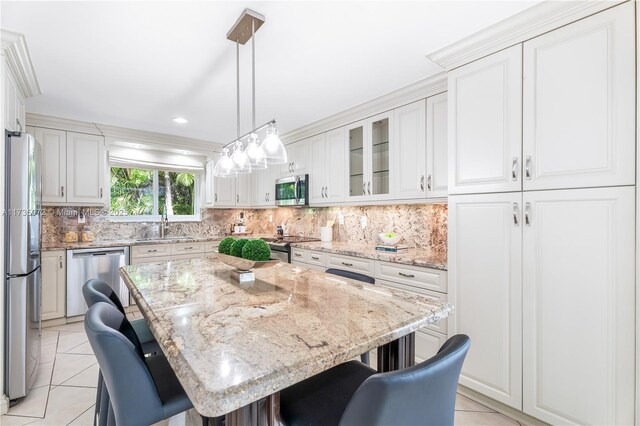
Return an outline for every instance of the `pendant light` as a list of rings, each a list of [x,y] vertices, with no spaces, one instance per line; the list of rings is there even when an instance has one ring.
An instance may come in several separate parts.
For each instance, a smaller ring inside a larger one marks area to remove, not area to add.
[[[223,151],[215,165],[213,171],[214,177],[234,177],[240,174],[247,174],[254,170],[266,169],[268,165],[287,164],[287,152],[278,135],[275,119],[270,121],[259,127],[255,126],[255,33],[265,21],[263,16],[249,9],[245,9],[235,24],[227,34],[227,39],[236,42],[237,88],[236,92],[237,98],[237,136],[235,140],[224,146]],[[243,45],[252,38],[252,131],[240,137],[240,83],[239,44]],[[258,132],[267,127],[265,140],[260,144]],[[246,149],[242,142],[247,139]]]

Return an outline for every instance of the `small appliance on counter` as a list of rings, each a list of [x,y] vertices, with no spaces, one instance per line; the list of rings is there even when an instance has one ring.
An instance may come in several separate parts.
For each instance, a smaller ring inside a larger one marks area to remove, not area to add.
[[[320,240],[323,242],[331,242],[333,239],[333,226],[335,222],[336,221],[330,220],[328,220],[326,226],[320,227]]]
[[[280,260],[283,262],[291,263],[291,243],[310,242],[319,241],[317,238],[297,236],[278,236],[271,238],[263,238],[261,239],[268,243],[272,253],[272,257]]]

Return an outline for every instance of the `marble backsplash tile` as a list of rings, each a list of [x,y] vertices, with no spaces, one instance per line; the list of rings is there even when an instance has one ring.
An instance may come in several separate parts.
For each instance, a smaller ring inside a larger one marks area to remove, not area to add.
[[[168,234],[175,236],[193,236],[212,237],[221,236],[230,232],[231,226],[239,220],[240,213],[244,213],[246,227],[255,234],[274,234],[276,225],[284,225],[285,231],[292,235],[301,235],[319,238],[320,227],[325,225],[328,220],[335,220],[334,231],[334,241],[361,243],[376,243],[378,234],[382,232],[394,232],[403,236],[405,243],[413,247],[424,248],[446,253],[447,247],[447,204],[423,204],[411,205],[362,206],[315,208],[234,209],[202,209],[202,222],[172,222]],[[105,240],[145,238],[158,236],[157,223],[110,222],[107,209],[86,209],[86,226],[91,226],[97,239]],[[77,218],[73,213],[82,208],[58,207],[47,207],[43,216],[43,242],[57,242],[63,239],[65,227],[78,227]],[[338,225],[337,218],[339,213],[344,214],[344,225]],[[367,227],[363,229],[361,223],[361,216],[367,217]]]

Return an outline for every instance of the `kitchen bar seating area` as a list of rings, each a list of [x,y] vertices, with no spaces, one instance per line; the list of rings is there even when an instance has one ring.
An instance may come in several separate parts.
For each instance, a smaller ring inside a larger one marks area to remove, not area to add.
[[[0,424],[57,426],[446,425],[640,425],[640,148],[640,30],[640,8],[634,0],[378,1],[200,1],[0,1],[0,127],[5,130],[0,155],[1,267],[4,278],[0,296]]]

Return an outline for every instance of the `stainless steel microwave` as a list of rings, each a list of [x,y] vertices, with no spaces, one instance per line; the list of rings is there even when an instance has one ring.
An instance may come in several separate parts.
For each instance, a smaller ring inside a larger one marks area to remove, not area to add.
[[[307,206],[309,203],[309,174],[295,176],[279,179],[277,179],[275,183],[275,204],[278,206]]]

